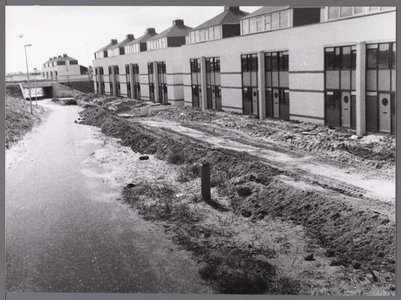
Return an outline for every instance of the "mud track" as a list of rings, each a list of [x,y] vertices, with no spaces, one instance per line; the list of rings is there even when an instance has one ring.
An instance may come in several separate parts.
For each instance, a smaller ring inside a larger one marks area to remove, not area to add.
[[[175,152],[182,155],[185,164],[208,162],[212,165],[212,172],[223,172],[228,179],[226,188],[231,209],[237,214],[250,219],[256,223],[266,215],[301,226],[307,231],[309,236],[319,242],[320,246],[327,249],[327,256],[331,258],[331,265],[353,266],[373,276],[373,281],[379,281],[383,284],[394,284],[395,266],[395,222],[394,199],[390,197],[311,171],[302,167],[308,161],[299,152],[266,146],[254,140],[250,141],[239,134],[236,139],[229,133],[226,137],[213,130],[197,127],[199,136],[189,136],[176,128],[177,123],[170,123],[171,127],[156,125],[146,118],[141,119],[142,125],[135,119],[128,121],[101,107],[89,107],[81,114],[84,124],[101,127],[103,133],[121,139],[121,144],[129,147],[136,152],[156,155],[157,158],[166,160],[168,155]],[[238,142],[237,150],[230,146],[220,147],[209,144],[212,136],[222,140]],[[252,152],[254,148],[258,148],[259,152],[268,151],[280,151],[287,156],[275,160],[269,159],[268,155],[262,156]],[[288,157],[298,161],[296,165],[289,163]],[[250,191],[246,195],[239,193],[241,189]],[[358,176],[358,172],[349,176]],[[187,124],[187,128],[195,127]]]

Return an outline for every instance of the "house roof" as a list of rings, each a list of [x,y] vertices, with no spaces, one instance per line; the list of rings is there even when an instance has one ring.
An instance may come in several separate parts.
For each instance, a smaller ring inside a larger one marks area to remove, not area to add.
[[[125,39],[121,42],[114,45],[113,45],[106,50],[109,50],[118,48],[123,47],[134,40],[134,35],[132,34],[127,34]]]
[[[117,39],[111,39],[111,42],[105,46],[100,49],[94,52],[97,53],[103,51],[105,51],[109,49],[115,45],[118,44],[117,41]]]
[[[239,6],[225,6],[223,12],[211,19],[194,28],[192,31],[224,24],[239,24],[241,18],[245,17],[250,13],[243,11],[239,10]]]
[[[157,35],[154,28],[147,28],[145,32],[145,34],[134,40],[126,44],[126,46],[140,43],[144,43],[152,37],[156,35]]]
[[[154,36],[148,40],[153,40],[162,38],[167,37],[181,37],[186,36],[188,31],[192,29],[192,28],[185,25],[184,24],[183,20],[178,19],[180,20],[174,20],[172,26],[159,34]]]
[[[276,11],[287,9],[291,7],[292,6],[287,5],[285,6],[264,6],[253,12],[242,18],[243,19],[245,19],[257,16]]]
[[[66,54],[61,55],[63,56],[59,55],[58,57],[51,58],[44,63],[46,63],[50,62],[65,61],[79,61],[76,59],[71,57]]]

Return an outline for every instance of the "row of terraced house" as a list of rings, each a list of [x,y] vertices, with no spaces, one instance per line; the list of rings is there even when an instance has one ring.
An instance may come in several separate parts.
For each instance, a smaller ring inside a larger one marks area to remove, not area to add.
[[[159,103],[235,112],[260,118],[274,118],[304,121],[353,129],[359,134],[370,132],[395,133],[396,51],[396,7],[331,6],[325,7],[271,6],[262,7],[252,13],[243,12],[238,6],[225,6],[222,13],[195,28],[189,28],[182,19],[174,20],[171,27],[158,34],[154,28],[148,28],[145,34],[136,39],[129,33],[121,43],[113,38],[109,44],[97,51],[93,62],[95,91],[100,94],[121,96],[134,99],[148,100]]]

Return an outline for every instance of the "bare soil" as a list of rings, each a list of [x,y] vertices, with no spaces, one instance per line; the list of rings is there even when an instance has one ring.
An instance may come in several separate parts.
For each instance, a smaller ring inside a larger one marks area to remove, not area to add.
[[[254,294],[359,295],[395,295],[395,199],[392,193],[382,193],[369,186],[356,186],[338,178],[330,180],[330,172],[321,177],[314,169],[302,168],[302,159],[316,166],[360,178],[360,182],[381,182],[392,185],[395,175],[395,140],[393,136],[374,135],[359,137],[348,131],[331,129],[313,124],[272,120],[261,121],[243,116],[222,112],[205,112],[184,108],[169,109],[146,117],[139,110],[145,104],[135,101],[131,101],[131,119],[124,119],[115,112],[128,103],[120,99],[104,101],[106,97],[89,96],[97,101],[87,101],[86,97],[80,99],[87,107],[82,113],[82,123],[100,127],[103,133],[118,138],[123,147],[129,147],[135,152],[148,155],[149,159],[142,162],[145,167],[132,175],[131,182],[124,181],[122,201],[128,203],[147,219],[162,224],[175,242],[193,253],[200,263],[200,275],[220,293]],[[212,200],[204,201],[200,196],[200,163],[211,163]],[[257,155],[245,146],[250,146],[298,159],[296,167],[281,160],[283,156],[274,159]],[[237,148],[213,146],[206,141],[210,136],[237,143]],[[204,134],[204,139],[172,129],[177,124]],[[152,122],[170,122],[171,127],[148,125]],[[155,171],[149,176],[140,175],[148,169]],[[158,161],[166,161],[162,170]]]

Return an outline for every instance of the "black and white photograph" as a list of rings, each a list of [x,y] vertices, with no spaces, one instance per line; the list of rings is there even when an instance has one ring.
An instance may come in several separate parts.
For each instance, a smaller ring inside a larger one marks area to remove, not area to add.
[[[5,5],[5,291],[7,295],[46,293],[88,294],[205,295],[378,296],[396,296],[396,6],[329,6],[283,5],[252,6],[244,5],[155,6],[125,5],[94,6],[76,5]]]

